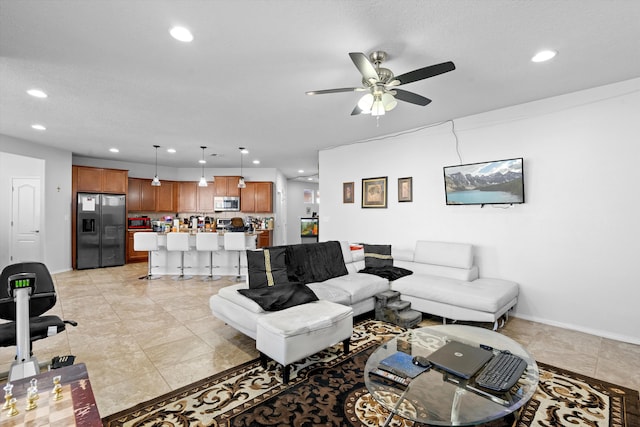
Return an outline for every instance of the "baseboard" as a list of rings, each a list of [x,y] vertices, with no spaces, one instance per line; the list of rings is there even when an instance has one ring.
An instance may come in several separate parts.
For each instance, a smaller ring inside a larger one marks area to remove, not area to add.
[[[617,334],[602,330],[589,328],[577,325],[554,321],[548,319],[516,313],[510,313],[510,317],[516,317],[525,320],[531,321],[561,328],[585,333],[605,338],[637,345],[640,345],[640,338],[631,336]]]

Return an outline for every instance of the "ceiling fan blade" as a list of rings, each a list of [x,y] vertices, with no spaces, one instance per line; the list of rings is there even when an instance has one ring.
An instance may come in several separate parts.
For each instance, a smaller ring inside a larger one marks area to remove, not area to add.
[[[400,81],[400,84],[405,84],[417,81],[435,76],[441,74],[455,70],[455,66],[452,61],[442,63],[418,69],[395,77],[395,79]]]
[[[432,102],[430,99],[414,93],[400,89],[394,88],[395,98],[403,101],[423,106],[425,106]]]
[[[372,79],[376,82],[380,79],[375,68],[371,63],[367,57],[367,56],[360,52],[350,52],[349,55],[357,68],[365,79],[365,80],[369,81]]]
[[[353,87],[351,88],[340,88],[323,90],[307,91],[306,94],[309,95],[327,94],[332,93],[348,92],[361,91],[366,90],[365,88],[359,87]]]
[[[354,109],[351,113],[352,116],[362,114],[363,112],[363,110],[356,104],[355,108]]]

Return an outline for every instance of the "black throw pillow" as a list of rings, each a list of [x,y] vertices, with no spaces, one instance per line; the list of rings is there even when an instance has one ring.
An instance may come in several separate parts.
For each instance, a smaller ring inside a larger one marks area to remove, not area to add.
[[[247,255],[249,284],[249,288],[254,289],[271,287],[277,285],[290,283],[287,276],[286,255],[286,247],[269,247],[259,251],[248,250]]]
[[[391,255],[391,245],[378,245],[364,244],[365,268],[384,267],[388,267],[393,266],[393,259]]]
[[[238,289],[238,292],[256,302],[264,311],[276,311],[318,300],[314,292],[304,284],[289,284],[285,285],[280,285],[272,288],[244,289]]]

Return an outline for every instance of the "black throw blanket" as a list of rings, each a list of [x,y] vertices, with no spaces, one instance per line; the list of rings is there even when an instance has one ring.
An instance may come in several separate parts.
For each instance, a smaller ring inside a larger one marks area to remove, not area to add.
[[[345,265],[340,243],[337,241],[331,241],[322,243],[306,244],[286,245],[287,267],[288,278],[290,282],[300,282],[304,284],[310,283],[321,282],[331,278],[346,275],[348,272]]]
[[[382,267],[367,267],[359,271],[359,273],[364,273],[373,274],[382,277],[391,281],[396,280],[402,277],[413,274],[414,273],[410,270],[399,267],[389,266],[384,266]]]

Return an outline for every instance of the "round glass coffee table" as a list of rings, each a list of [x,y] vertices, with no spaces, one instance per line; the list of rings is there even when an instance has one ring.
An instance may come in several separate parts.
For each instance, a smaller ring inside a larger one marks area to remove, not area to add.
[[[497,332],[477,327],[458,325],[441,325],[410,330],[381,345],[369,358],[365,367],[365,384],[374,399],[391,413],[385,424],[388,424],[394,415],[422,423],[447,426],[474,425],[501,418],[516,411],[528,401],[536,390],[539,378],[538,366],[532,356],[517,342]],[[503,393],[489,392],[476,386],[473,377],[467,380],[434,367],[412,379],[407,387],[396,386],[392,383],[379,381],[375,376],[369,376],[370,371],[378,368],[381,360],[398,352],[403,352],[413,356],[419,355],[426,357],[450,341],[457,341],[474,346],[484,345],[493,348],[494,352],[506,350],[523,358],[527,364],[525,372],[514,386],[508,391]]]

